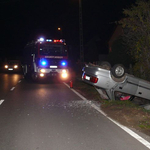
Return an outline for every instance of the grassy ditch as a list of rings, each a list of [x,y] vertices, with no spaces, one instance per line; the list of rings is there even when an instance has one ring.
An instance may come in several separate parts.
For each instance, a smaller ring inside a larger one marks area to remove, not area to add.
[[[130,101],[118,101],[106,100],[102,100],[99,94],[94,87],[90,85],[85,83],[79,78],[80,79],[74,79],[73,84],[73,88],[86,98],[89,100],[97,101],[101,103],[101,109],[110,117],[122,124],[128,127],[134,128],[150,136],[150,111],[148,111],[136,104]]]
[[[138,105],[133,103],[130,101],[106,101],[101,105],[101,109],[110,117],[124,125],[135,129],[145,133],[146,134],[150,136],[150,111],[148,111]]]

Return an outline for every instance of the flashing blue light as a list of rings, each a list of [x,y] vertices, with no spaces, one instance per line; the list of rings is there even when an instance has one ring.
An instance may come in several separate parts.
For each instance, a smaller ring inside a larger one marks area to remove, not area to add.
[[[64,61],[62,61],[61,64],[62,66],[66,66],[66,62]]]
[[[49,42],[52,42],[52,39],[48,39],[45,41]]]
[[[41,63],[42,66],[46,66],[47,65],[47,61],[46,60],[42,60]]]
[[[42,61],[42,65],[46,65],[46,61]]]

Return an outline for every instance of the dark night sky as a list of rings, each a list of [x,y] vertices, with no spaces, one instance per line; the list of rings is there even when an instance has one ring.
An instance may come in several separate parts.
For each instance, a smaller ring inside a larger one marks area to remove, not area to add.
[[[41,1],[37,0],[0,0],[0,37],[1,35],[0,42],[0,47],[1,55],[7,52],[8,55],[13,53],[17,53],[19,54],[27,42],[33,39],[37,38],[41,35],[51,38],[55,37],[57,32],[57,27],[61,27],[63,36],[66,40],[67,44],[72,45],[79,45],[79,0],[45,0]],[[121,19],[122,15],[123,8],[127,8],[132,4],[134,4],[135,0],[92,0],[94,1],[88,0],[82,0],[83,28],[83,32],[84,44],[86,44],[92,37],[97,36],[101,39],[103,43],[106,43],[112,32],[114,25],[114,21]]]

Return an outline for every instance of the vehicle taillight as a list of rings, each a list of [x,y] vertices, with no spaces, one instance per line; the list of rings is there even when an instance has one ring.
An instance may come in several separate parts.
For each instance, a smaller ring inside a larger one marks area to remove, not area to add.
[[[98,82],[98,78],[94,77],[91,77],[90,80],[91,82],[96,83]]]
[[[83,79],[87,80],[93,83],[97,83],[98,82],[98,78],[97,77],[89,76],[85,74],[84,73]]]

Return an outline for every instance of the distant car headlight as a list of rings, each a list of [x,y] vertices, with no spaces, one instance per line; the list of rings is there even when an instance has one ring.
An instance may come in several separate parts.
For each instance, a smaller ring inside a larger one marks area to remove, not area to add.
[[[18,69],[18,65],[14,65],[15,70],[17,67]]]
[[[6,65],[3,67],[7,69],[8,67],[8,65]]]

